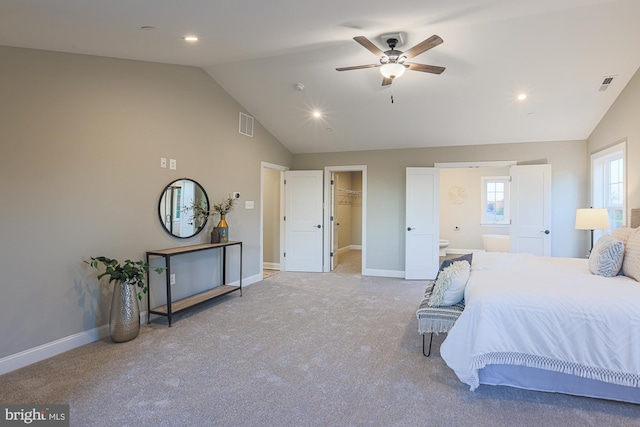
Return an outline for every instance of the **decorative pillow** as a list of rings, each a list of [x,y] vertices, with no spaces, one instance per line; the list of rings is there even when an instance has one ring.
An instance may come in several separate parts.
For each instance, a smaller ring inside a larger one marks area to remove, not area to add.
[[[463,299],[465,287],[470,275],[470,265],[468,261],[464,260],[460,261],[455,261],[450,265],[444,268],[439,274],[435,282],[433,292],[428,303],[429,306],[449,306],[458,303]]]
[[[623,266],[622,265],[623,274],[640,282],[640,228],[636,230],[629,236],[625,246]]]
[[[448,259],[444,260],[440,266],[438,274],[439,275],[445,268],[458,261],[466,261],[471,265],[472,263],[473,253],[469,253],[456,258]]]
[[[611,236],[617,240],[622,241],[625,246],[627,242],[627,241],[631,234],[633,234],[636,230],[636,229],[624,226],[615,229],[611,232]]]
[[[612,277],[617,275],[622,265],[625,251],[625,246],[621,241],[617,240],[610,235],[604,234],[598,239],[591,252],[589,258],[589,269],[592,274],[608,277]]]

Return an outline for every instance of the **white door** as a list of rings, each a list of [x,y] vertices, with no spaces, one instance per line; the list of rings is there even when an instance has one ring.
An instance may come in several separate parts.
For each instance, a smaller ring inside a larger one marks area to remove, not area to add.
[[[406,213],[405,236],[405,278],[422,280],[435,278],[439,265],[439,170],[435,168],[420,168],[408,167],[406,171]]]
[[[551,256],[551,165],[528,165],[526,166],[514,166],[510,167],[511,183],[511,216],[512,220],[510,235],[511,252],[524,252],[542,256]]]
[[[322,272],[323,242],[322,218],[323,214],[323,197],[322,193],[323,171],[285,171],[285,253],[284,262],[286,271],[317,272]]]
[[[332,171],[331,176],[331,211],[330,215],[331,229],[330,237],[331,245],[331,271],[333,271],[338,264],[339,234],[338,225],[339,227],[339,220],[337,217],[337,211],[336,207],[337,203],[337,195],[336,188],[338,188],[338,179],[339,175]]]

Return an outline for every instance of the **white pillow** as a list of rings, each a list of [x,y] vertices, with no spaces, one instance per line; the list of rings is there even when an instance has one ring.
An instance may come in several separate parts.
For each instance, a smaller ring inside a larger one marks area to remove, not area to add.
[[[616,239],[623,242],[624,245],[626,245],[628,239],[635,231],[636,233],[636,229],[628,227],[622,226],[615,229],[611,232],[611,236]]]
[[[439,274],[435,282],[433,292],[428,303],[429,306],[449,306],[458,303],[463,299],[465,287],[470,275],[470,265],[467,260],[453,262],[450,266],[443,269]]]
[[[612,277],[616,276],[622,267],[625,250],[624,243],[607,234],[604,234],[598,239],[591,252],[589,258],[589,269],[592,274],[608,277]]]
[[[623,274],[640,282],[640,228],[638,228],[629,236],[625,246],[623,266]]]

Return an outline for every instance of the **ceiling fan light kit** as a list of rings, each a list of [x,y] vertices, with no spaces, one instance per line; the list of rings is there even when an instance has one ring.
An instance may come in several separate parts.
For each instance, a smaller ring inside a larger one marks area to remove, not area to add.
[[[392,79],[397,78],[403,75],[406,69],[405,66],[396,62],[391,62],[385,64],[380,67],[380,71],[382,75],[386,78]]]
[[[443,67],[405,62],[408,60],[444,42],[439,36],[434,35],[404,52],[395,49],[398,44],[398,39],[393,37],[387,39],[386,41],[390,49],[384,52],[380,49],[364,36],[360,36],[354,37],[354,40],[371,52],[379,58],[379,64],[374,64],[336,68],[337,71],[343,71],[359,69],[379,67],[383,77],[382,86],[390,85],[394,79],[403,75],[406,69],[436,74],[440,74],[446,69]]]

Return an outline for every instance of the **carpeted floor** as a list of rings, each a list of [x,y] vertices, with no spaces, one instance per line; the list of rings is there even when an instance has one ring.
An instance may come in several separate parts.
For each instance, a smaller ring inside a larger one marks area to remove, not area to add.
[[[422,356],[415,314],[425,282],[360,276],[358,261],[356,271],[338,269],[333,273],[281,273],[246,288],[243,296],[230,295],[177,316],[171,329],[163,318],[143,327],[138,339],[117,345],[106,339],[82,347],[0,377],[0,403],[69,403],[71,426],[485,426],[621,426],[640,425],[640,405],[498,387],[483,386],[471,393],[439,357],[439,345],[445,336],[434,337],[434,350],[430,359]]]

